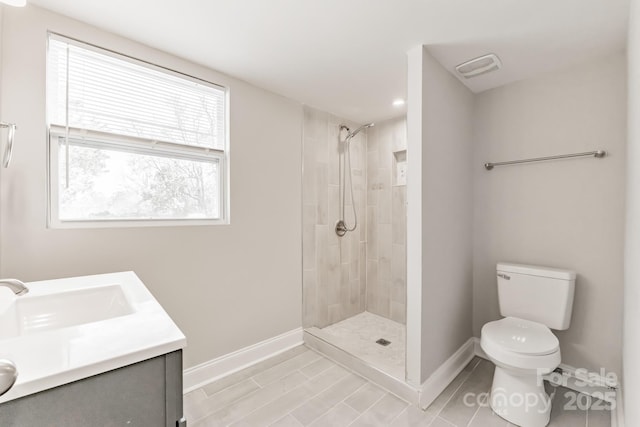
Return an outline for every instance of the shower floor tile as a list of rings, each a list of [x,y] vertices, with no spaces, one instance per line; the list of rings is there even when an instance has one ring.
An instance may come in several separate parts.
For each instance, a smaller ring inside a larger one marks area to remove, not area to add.
[[[386,318],[367,312],[363,312],[342,321],[318,330],[318,337],[346,351],[373,366],[403,381],[405,377],[405,342],[406,326]],[[391,342],[386,346],[376,343],[381,339]]]

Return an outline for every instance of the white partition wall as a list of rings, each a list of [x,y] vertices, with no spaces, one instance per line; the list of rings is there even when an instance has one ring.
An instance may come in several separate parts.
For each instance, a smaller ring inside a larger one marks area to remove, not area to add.
[[[422,152],[423,128],[422,118],[423,104],[423,62],[424,50],[423,46],[418,46],[408,52],[407,123],[407,295],[407,322],[406,379],[409,384],[418,387],[421,382],[422,293]]]
[[[407,316],[407,380],[414,385],[422,384],[471,337],[472,285],[472,118],[473,94],[434,59],[423,45],[408,52],[408,132],[407,155],[408,160],[407,225],[408,299]]]
[[[629,72],[628,77],[629,108],[628,115],[628,139],[627,206],[626,242],[625,251],[625,291],[623,353],[623,383],[625,418],[626,425],[631,426],[640,425],[640,408],[638,404],[640,400],[640,261],[640,193],[640,115],[640,1],[632,0],[631,4],[628,55]]]

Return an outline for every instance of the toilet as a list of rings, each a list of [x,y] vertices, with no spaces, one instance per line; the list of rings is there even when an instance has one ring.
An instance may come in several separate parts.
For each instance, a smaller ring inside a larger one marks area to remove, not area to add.
[[[553,371],[561,362],[559,341],[550,329],[565,330],[569,328],[572,312],[576,275],[574,271],[519,264],[497,263],[497,279],[500,313],[505,318],[484,324],[481,333],[481,347],[491,361],[496,365],[491,392],[490,405],[493,411],[506,420],[520,427],[543,427],[548,424],[551,410],[551,401],[544,388],[543,376]]]

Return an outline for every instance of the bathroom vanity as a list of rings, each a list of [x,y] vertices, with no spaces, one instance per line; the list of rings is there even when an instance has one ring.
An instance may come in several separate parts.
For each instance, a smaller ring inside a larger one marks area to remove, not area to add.
[[[29,293],[20,297],[0,293],[0,358],[12,361],[18,368],[18,379],[11,389],[0,398],[0,425],[10,427],[83,426],[130,426],[151,427],[184,425],[182,403],[182,349],[187,344],[184,335],[133,272],[119,273],[28,283]]]
[[[103,426],[176,427],[179,420],[183,417],[182,408],[182,355],[180,350],[171,353],[74,382],[0,404],[0,426],[7,427],[56,427],[60,426],[79,427]]]

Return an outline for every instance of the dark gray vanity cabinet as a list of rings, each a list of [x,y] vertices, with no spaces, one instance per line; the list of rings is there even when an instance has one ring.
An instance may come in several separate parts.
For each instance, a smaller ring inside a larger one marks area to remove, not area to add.
[[[182,350],[167,354],[64,385],[0,404],[0,426],[5,427],[171,427],[176,427],[183,416],[182,393]]]

